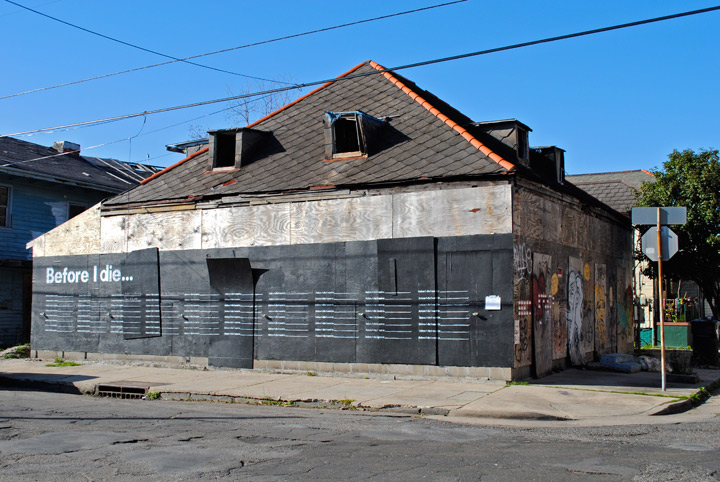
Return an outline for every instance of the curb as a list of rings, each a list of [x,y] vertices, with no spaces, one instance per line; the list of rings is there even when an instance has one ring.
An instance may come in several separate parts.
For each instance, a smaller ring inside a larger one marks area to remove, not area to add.
[[[520,412],[489,411],[465,410],[452,410],[449,415],[453,417],[489,418],[494,419],[521,420],[546,421],[571,421],[576,420],[573,418],[561,416],[538,412]]]
[[[688,411],[693,408],[693,404],[690,399],[687,399],[677,402],[670,403],[662,406],[655,411],[648,414],[651,416],[655,416],[670,415],[682,413]]]
[[[82,395],[86,393],[79,389],[73,384],[65,382],[51,382],[39,380],[21,379],[0,375],[0,387],[6,387],[19,388],[40,391],[44,391]]]

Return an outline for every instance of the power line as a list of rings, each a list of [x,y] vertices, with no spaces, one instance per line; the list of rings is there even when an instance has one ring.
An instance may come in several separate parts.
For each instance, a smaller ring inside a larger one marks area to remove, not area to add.
[[[66,21],[41,12],[28,7],[11,0],[5,0],[6,2],[36,14],[71,27],[102,38],[149,53],[166,58],[171,59],[177,62],[182,62],[199,67],[228,74],[270,82],[276,82],[269,79],[234,72],[182,59],[134,44],[112,37]]]
[[[465,2],[469,0],[457,0],[453,1],[376,17],[351,22],[342,24],[279,37],[250,43],[238,46],[171,60],[163,62],[129,69],[73,81],[2,96],[0,96],[0,100],[24,95],[36,92],[58,88],[138,71],[190,60],[198,58],[262,45],[343,28],[409,14],[447,6]],[[294,84],[278,81],[271,81],[277,83],[290,85]]]
[[[87,126],[118,121],[131,118],[167,112],[256,96],[272,94],[285,91],[330,83],[342,82],[356,78],[430,65],[520,48],[590,35],[648,24],[720,10],[720,5],[712,7],[675,14],[638,21],[574,33],[484,50],[462,54],[377,70],[365,73],[353,74],[342,77],[297,84],[291,87],[283,87],[223,98],[129,114],[82,122],[9,134],[1,135],[3,137],[22,135],[72,127]]]
[[[140,131],[134,136],[114,140],[82,148],[83,152],[97,148],[106,146],[130,140],[139,137],[148,135],[197,120],[208,117],[233,109],[236,106],[230,106],[213,112],[177,123],[169,125],[145,132]],[[45,156],[30,159],[26,159],[21,161],[7,162],[0,160],[0,168],[14,166],[60,156],[67,154],[80,154],[79,150],[73,151],[57,153]],[[249,102],[256,102],[270,96],[268,95],[253,99]],[[165,157],[166,155],[156,156],[150,159],[155,159],[161,157]],[[0,136],[1,137],[9,137],[7,136]],[[145,122],[142,123],[144,127]]]
[[[22,13],[18,11],[11,11],[9,12],[0,14],[0,17],[4,17],[14,15],[20,13]],[[54,0],[52,1],[48,1],[35,6],[43,6],[55,3],[59,3],[63,0]]]

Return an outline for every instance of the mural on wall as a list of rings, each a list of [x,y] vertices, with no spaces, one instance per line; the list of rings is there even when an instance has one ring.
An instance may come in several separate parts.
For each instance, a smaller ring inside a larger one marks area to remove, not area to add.
[[[607,310],[607,319],[606,321],[608,337],[608,353],[614,353],[618,351],[617,335],[618,319],[618,312],[617,305],[618,301],[617,296],[617,279],[616,270],[609,268],[606,270],[607,280],[606,284],[607,288],[606,304]]]
[[[552,312],[553,328],[552,332],[553,338],[553,359],[560,359],[566,357],[568,348],[567,309],[566,311],[567,304],[566,293],[565,289],[561,289],[561,285],[564,279],[563,270],[559,269],[557,273],[553,273],[551,281],[551,293],[553,297],[552,308]]]
[[[592,358],[592,353],[595,347],[595,327],[594,304],[594,285],[593,281],[594,273],[589,264],[585,263],[583,267],[583,297],[584,301],[582,307],[583,312],[582,319],[583,339],[582,343],[583,351],[586,361]]]
[[[632,329],[632,322],[633,318],[632,313],[633,306],[632,303],[633,297],[632,284],[632,280],[624,268],[617,268],[617,284],[618,288],[616,305],[618,314],[617,333],[617,348],[621,351],[628,351],[632,349],[633,342]]]
[[[552,327],[553,329],[552,311],[553,297],[551,293],[552,265],[552,258],[548,255],[533,253],[533,270],[532,285],[533,307],[533,339],[535,375],[541,377],[552,373],[553,344]]]
[[[607,314],[606,279],[606,266],[603,264],[595,264],[594,302],[595,320],[595,351],[600,354],[609,352],[609,341],[610,335],[607,324],[608,312]]]
[[[532,270],[532,252],[525,242],[517,242],[514,246],[514,358],[515,367],[529,366],[532,362],[532,346],[531,339],[533,331],[532,324],[531,278]]]
[[[577,258],[569,257],[568,282],[568,309],[567,313],[568,333],[568,351],[570,356],[570,360],[573,365],[584,365],[584,356],[583,343],[584,339],[583,320],[584,288],[584,275],[582,270],[583,264],[582,260]]]

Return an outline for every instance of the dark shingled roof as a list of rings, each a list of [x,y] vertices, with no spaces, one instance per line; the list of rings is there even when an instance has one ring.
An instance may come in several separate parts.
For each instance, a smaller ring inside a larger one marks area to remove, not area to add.
[[[650,172],[643,170],[625,171],[565,176],[565,178],[597,199],[621,213],[629,213],[635,201],[635,195],[639,190],[643,182],[655,182],[655,178]]]
[[[83,156],[76,153],[67,153],[61,154],[55,149],[9,137],[0,137],[0,172],[22,177],[40,177],[51,182],[75,185],[110,193],[120,193],[138,185],[141,181],[159,170],[157,167],[134,163],[121,162],[117,160]]]
[[[489,149],[462,127],[470,124],[471,120],[433,95],[395,73],[377,73],[383,68],[373,62],[366,62],[340,77],[371,73],[339,82],[331,82],[251,125],[253,129],[272,132],[273,141],[264,154],[240,169],[212,171],[208,148],[204,149],[152,177],[132,191],[105,202],[105,206],[182,200],[244,194],[254,194],[308,190],[318,186],[346,187],[405,182],[417,180],[505,174],[518,168]],[[325,162],[323,116],[326,111],[341,112],[362,111],[378,118],[391,117],[382,148],[366,158]]]

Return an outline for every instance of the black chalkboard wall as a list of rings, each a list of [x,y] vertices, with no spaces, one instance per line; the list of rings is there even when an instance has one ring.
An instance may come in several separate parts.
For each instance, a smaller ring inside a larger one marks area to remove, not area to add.
[[[201,250],[163,251],[153,248],[128,253],[36,258],[34,263],[32,349],[88,352],[208,357],[211,366],[252,367],[252,359],[470,366],[512,367],[513,359],[512,273],[513,259],[512,234],[439,238],[428,237],[302,245]],[[501,310],[486,310],[486,295],[501,297]]]

